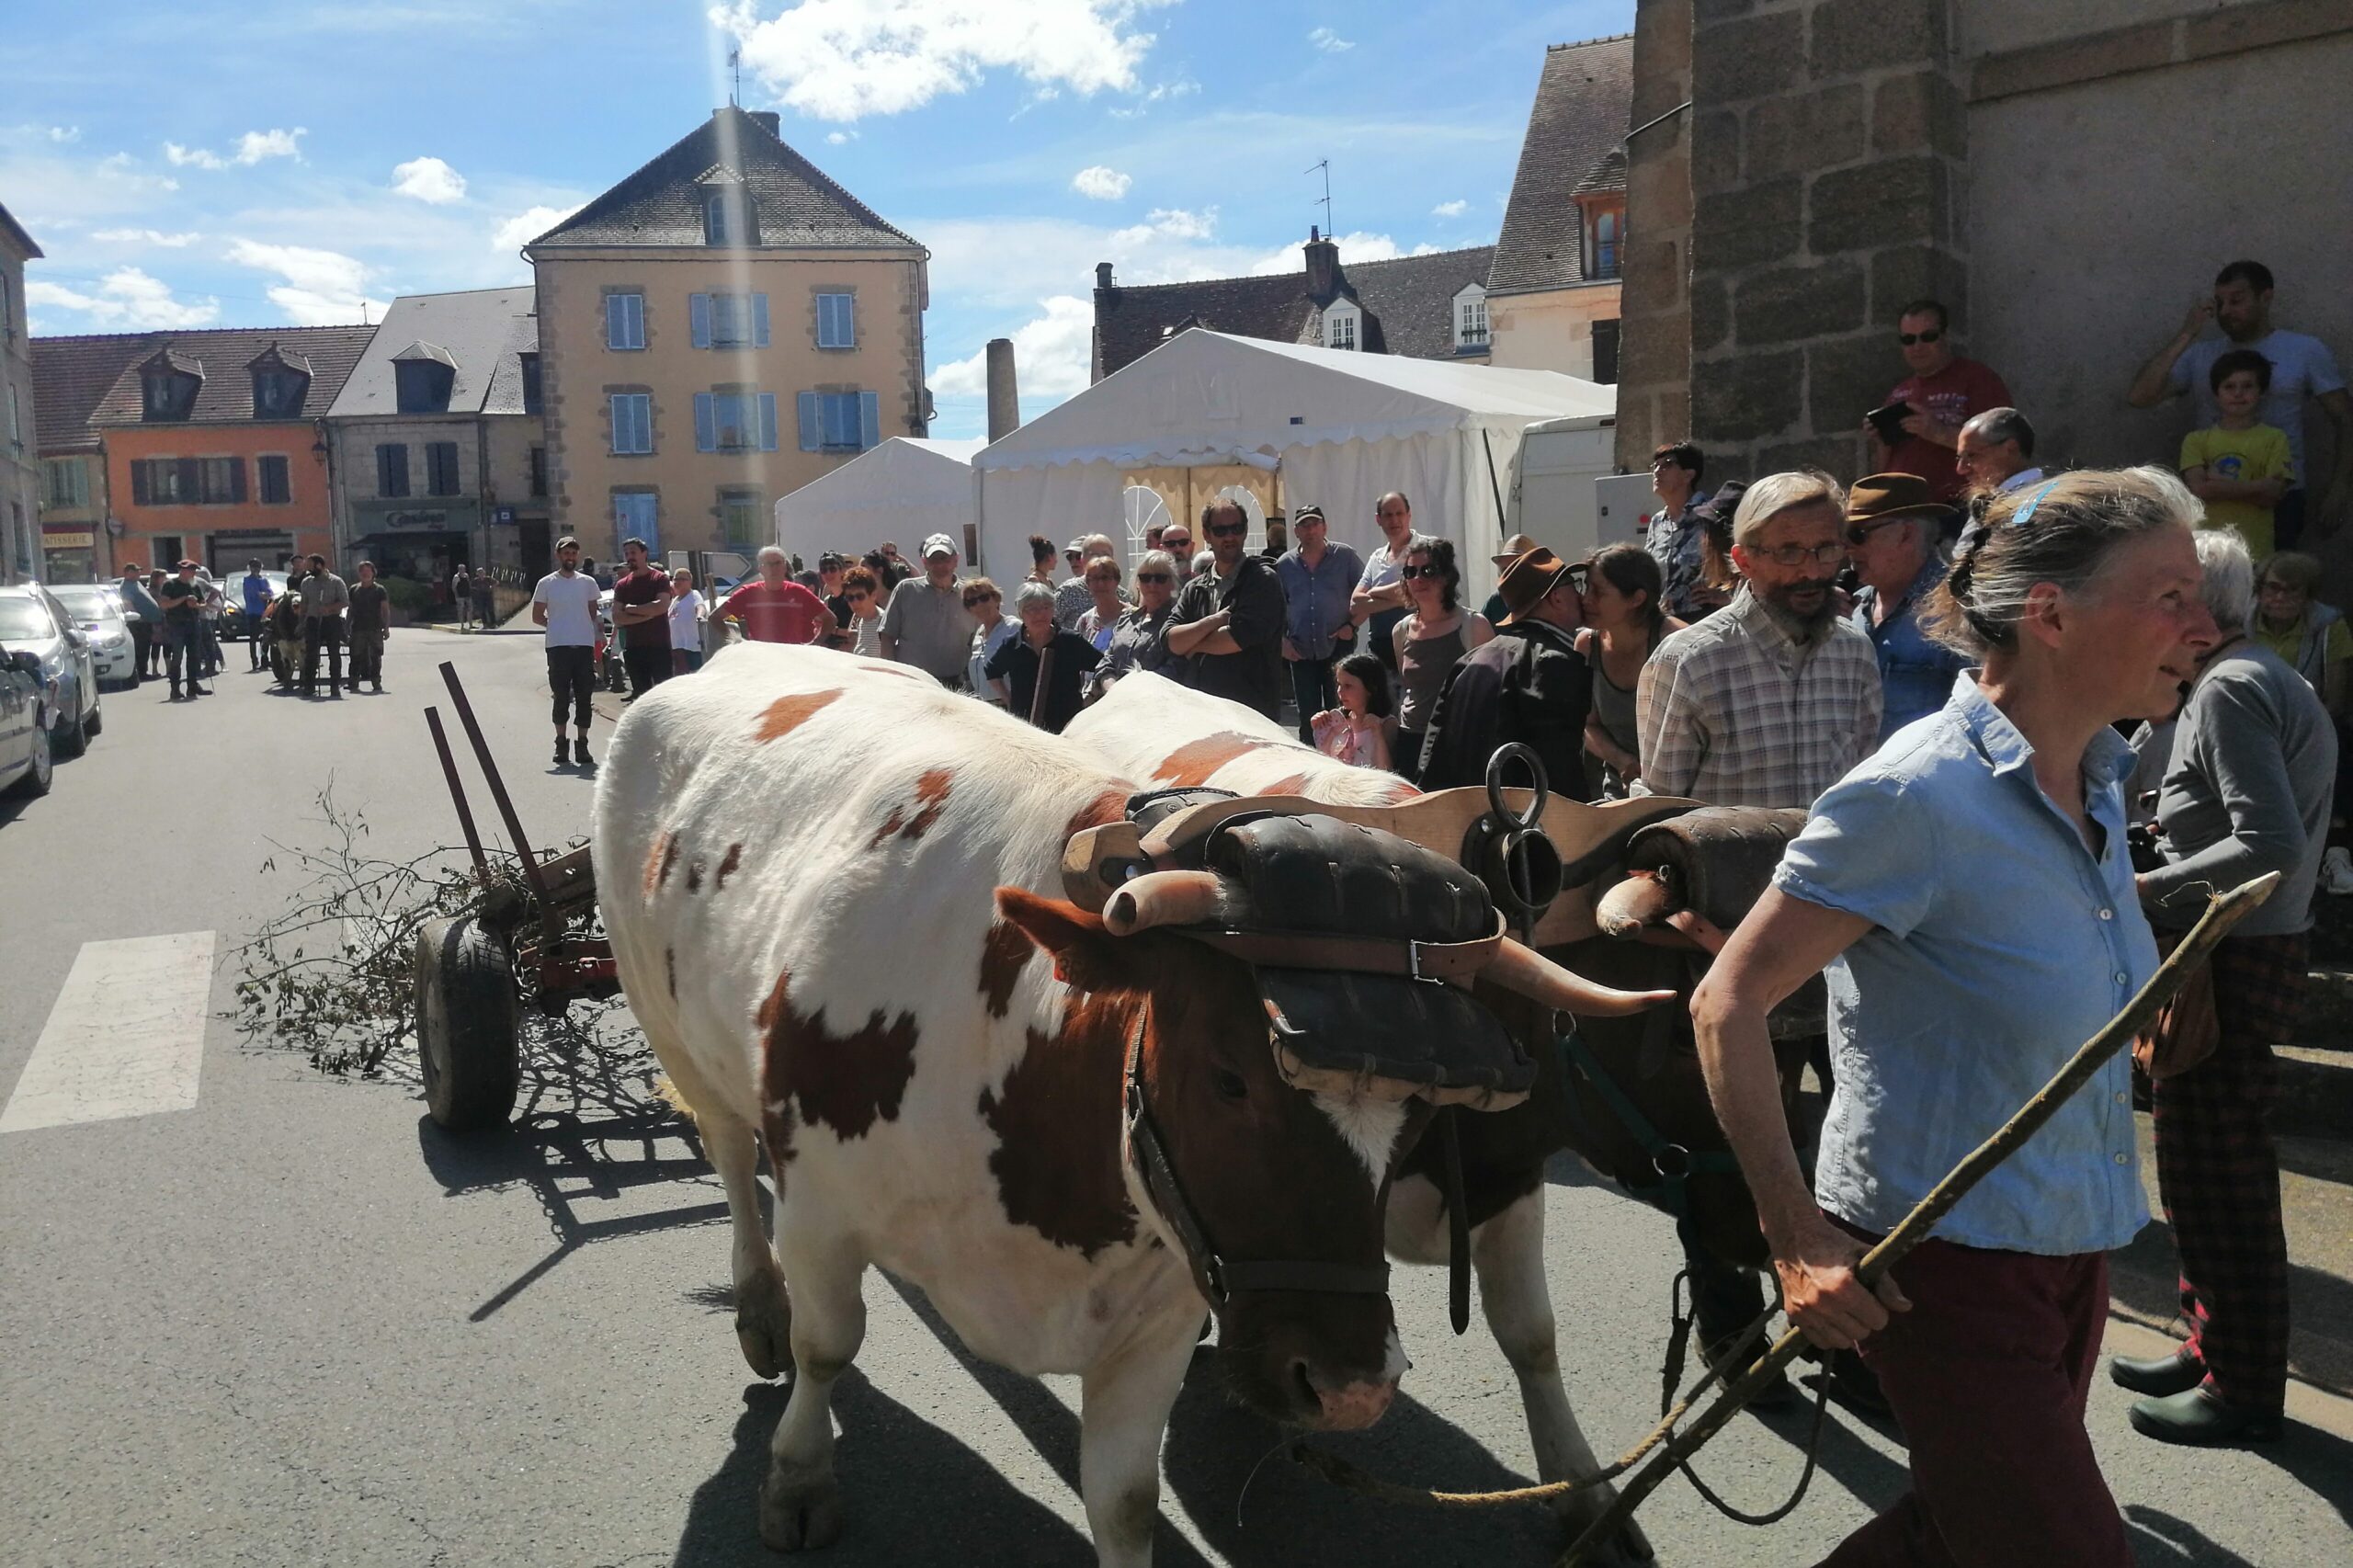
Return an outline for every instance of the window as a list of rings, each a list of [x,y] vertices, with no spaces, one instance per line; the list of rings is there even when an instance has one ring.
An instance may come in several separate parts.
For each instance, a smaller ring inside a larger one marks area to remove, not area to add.
[[[620,557],[619,541],[635,538],[645,541],[651,558],[658,562],[662,555],[658,528],[658,495],[650,492],[631,492],[614,494],[614,514],[617,529],[615,557]]]
[[[753,551],[761,543],[773,541],[761,539],[762,526],[766,510],[760,492],[746,490],[727,490],[721,493],[719,502],[722,541],[726,548],[742,552]]]
[[[775,450],[777,447],[777,413],[774,394],[736,392],[696,393],[695,407],[698,451]]]
[[[244,460],[236,456],[199,459],[198,501],[204,505],[223,505],[241,504],[246,500],[245,470]]]
[[[12,455],[22,457],[24,449],[21,405],[18,389],[12,383],[8,389],[8,436]]]
[[[1618,318],[1595,320],[1592,328],[1593,364],[1593,381],[1602,384],[1614,384],[1618,381],[1620,341],[1620,323]]]
[[[427,494],[436,496],[452,496],[461,493],[458,444],[454,442],[432,442],[426,447],[427,484]]]
[[[398,360],[394,365],[396,382],[396,404],[398,412],[406,414],[448,412],[454,386],[455,368],[431,359]]]
[[[529,450],[529,494],[536,498],[544,498],[548,494],[546,449],[543,446],[533,446]]]
[[[539,354],[532,352],[519,355],[519,363],[522,392],[523,412],[528,415],[538,415],[542,412],[540,359]]]
[[[49,460],[45,466],[46,483],[43,504],[54,507],[78,507],[88,504],[87,471],[84,460],[78,458]]]
[[[1616,210],[1604,210],[1597,214],[1594,222],[1594,268],[1592,276],[1598,279],[1620,276],[1620,252],[1623,237],[1623,222],[1621,215]]]
[[[10,282],[6,274],[0,274],[0,341],[13,342],[16,333],[13,300]]]
[[[295,418],[300,415],[307,392],[310,378],[299,371],[284,368],[258,369],[254,372],[254,417],[257,419]]]
[[[751,242],[750,208],[746,195],[739,188],[726,188],[710,191],[705,199],[706,242],[714,246],[745,244]]]
[[[797,410],[801,449],[814,451],[856,451],[879,444],[879,393],[870,392],[805,392],[799,394]]]
[[[188,460],[184,471],[182,460],[165,458],[136,460],[131,463],[132,498],[135,505],[162,506],[183,504],[194,497],[196,483],[193,460]]]
[[[642,455],[654,452],[650,393],[618,393],[610,395],[611,451],[618,455]]]
[[[607,347],[612,350],[642,350],[646,346],[643,297],[640,291],[610,292],[605,296]]]
[[[734,348],[767,347],[769,340],[768,297],[763,292],[716,292],[690,294],[690,334],[695,348]]]
[[[199,378],[183,371],[159,370],[148,372],[142,379],[143,388],[142,419],[147,422],[183,422],[189,418],[201,382]]]
[[[856,347],[855,316],[855,295],[848,293],[820,293],[815,296],[817,310],[817,346],[821,348],[848,349]]]
[[[260,503],[267,505],[287,505],[291,503],[290,463],[285,455],[265,455],[256,459]]]
[[[411,493],[407,449],[405,443],[379,444],[376,449],[377,494],[380,497],[393,498],[408,497]]]
[[[1455,344],[1459,349],[1483,347],[1489,343],[1489,331],[1486,304],[1483,290],[1473,285],[1456,297]]]
[[[1324,323],[1324,345],[1327,349],[1355,351],[1358,347],[1358,330],[1359,313],[1354,307],[1336,305],[1326,311]]]

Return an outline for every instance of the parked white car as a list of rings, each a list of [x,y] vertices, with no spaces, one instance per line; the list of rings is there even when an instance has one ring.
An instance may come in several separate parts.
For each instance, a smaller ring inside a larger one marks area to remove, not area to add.
[[[88,642],[99,687],[128,687],[137,685],[136,653],[129,624],[117,594],[110,586],[99,585],[50,585],[50,591]]]
[[[78,756],[99,733],[101,722],[97,668],[88,640],[59,602],[38,584],[0,588],[0,642],[15,653],[35,654],[41,667],[53,749],[58,756]]]
[[[0,643],[0,793],[39,796],[49,793],[53,777],[52,749],[47,717],[46,682],[38,655],[28,651],[19,653]]]

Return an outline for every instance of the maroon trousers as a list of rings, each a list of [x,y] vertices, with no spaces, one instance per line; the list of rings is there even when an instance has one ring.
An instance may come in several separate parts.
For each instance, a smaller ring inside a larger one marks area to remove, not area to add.
[[[1973,1248],[1931,1238],[1897,1263],[1893,1276],[1913,1305],[1859,1347],[1904,1428],[1909,1446],[1914,1488],[1824,1558],[1822,1568],[2017,1568],[2020,1564],[2066,1564],[2070,1568],[2131,1568],[2132,1558],[2119,1510],[2097,1467],[2084,1421],[2087,1394],[2097,1363],[2109,1300],[2106,1255],[2052,1256]]]
[[[2290,1037],[2300,1019],[2308,971],[2309,937],[2302,935],[2227,938],[2211,960],[2220,1044],[2207,1062],[2152,1085],[2156,1161],[2163,1203],[2180,1258],[2180,1311],[2190,1330],[2188,1348],[2203,1358],[2214,1390],[2234,1406],[2276,1415],[2284,1405],[2289,1336],[2288,1265],[2276,1151],[2268,1126],[2278,1072],[2272,1043]]]

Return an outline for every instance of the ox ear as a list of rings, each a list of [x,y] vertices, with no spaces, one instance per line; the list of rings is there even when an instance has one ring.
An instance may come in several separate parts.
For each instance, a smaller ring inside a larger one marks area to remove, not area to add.
[[[1053,957],[1056,978],[1084,992],[1111,994],[1142,990],[1145,984],[1137,959],[1138,938],[1119,938],[1107,931],[1100,918],[1068,902],[1047,898],[1016,886],[999,886],[995,896],[1002,916]]]

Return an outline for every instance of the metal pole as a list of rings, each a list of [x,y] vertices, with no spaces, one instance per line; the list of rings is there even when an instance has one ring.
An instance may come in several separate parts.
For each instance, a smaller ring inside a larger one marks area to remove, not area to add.
[[[488,864],[472,814],[455,766],[454,757],[437,708],[428,705],[425,714],[475,869],[478,882],[486,888],[490,880]]]
[[[529,845],[452,663],[445,661],[438,667],[511,840],[521,862],[523,874],[535,898],[544,906],[547,891],[543,883],[540,862]]]

